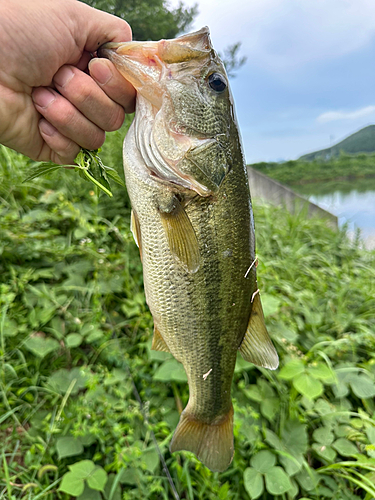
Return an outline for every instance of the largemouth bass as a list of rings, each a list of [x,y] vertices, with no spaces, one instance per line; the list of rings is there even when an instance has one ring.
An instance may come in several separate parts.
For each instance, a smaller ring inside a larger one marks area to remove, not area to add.
[[[254,224],[246,169],[227,76],[223,65],[212,46],[207,27],[199,31],[171,40],[148,42],[109,43],[100,48],[99,55],[110,59],[119,71],[138,90],[135,118],[124,141],[124,163],[126,183],[132,206],[132,230],[142,258],[146,299],[154,320],[153,349],[170,352],[185,368],[189,385],[189,401],[181,416],[170,445],[170,451],[191,450],[211,471],[224,471],[233,459],[233,409],[231,399],[231,386],[238,349],[246,360],[262,367],[277,369],[278,356],[266,330],[256,277]]]

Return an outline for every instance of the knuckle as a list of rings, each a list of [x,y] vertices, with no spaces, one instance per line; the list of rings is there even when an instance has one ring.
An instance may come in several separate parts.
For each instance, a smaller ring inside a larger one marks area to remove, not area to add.
[[[105,140],[105,132],[103,131],[99,131],[97,132],[91,136],[88,142],[88,149],[92,150],[97,149],[101,147]]]
[[[116,106],[114,109],[107,127],[105,129],[108,131],[114,131],[119,129],[122,125],[124,120],[125,114],[124,110],[121,106]]]
[[[77,107],[83,106],[89,109],[94,105],[96,100],[94,95],[92,89],[88,88],[83,92],[79,93],[78,92],[75,99]]]
[[[72,106],[68,105],[59,98],[53,110],[53,121],[61,127],[68,129],[74,126],[77,120],[78,111]]]

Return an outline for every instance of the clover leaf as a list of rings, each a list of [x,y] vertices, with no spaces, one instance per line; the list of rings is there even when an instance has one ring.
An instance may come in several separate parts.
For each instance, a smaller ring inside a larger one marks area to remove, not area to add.
[[[70,471],[65,474],[60,485],[59,490],[73,496],[80,496],[84,492],[85,486],[97,491],[104,491],[104,488],[107,481],[107,472],[101,467],[95,465],[91,460],[83,460],[81,461],[69,466]]]

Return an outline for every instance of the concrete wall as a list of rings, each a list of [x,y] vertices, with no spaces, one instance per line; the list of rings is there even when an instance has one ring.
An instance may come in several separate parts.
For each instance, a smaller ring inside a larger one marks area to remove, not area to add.
[[[291,213],[298,212],[307,206],[308,214],[309,217],[317,216],[322,218],[326,218],[330,226],[334,228],[338,228],[338,220],[336,216],[314,204],[310,202],[287,187],[272,179],[249,166],[248,167],[248,173],[251,196],[254,198],[260,198],[271,204],[283,206]]]

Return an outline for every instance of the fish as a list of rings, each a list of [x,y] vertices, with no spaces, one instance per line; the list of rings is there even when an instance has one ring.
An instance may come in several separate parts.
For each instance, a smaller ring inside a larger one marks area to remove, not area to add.
[[[108,43],[99,48],[98,56],[108,58],[137,91],[135,118],[124,140],[123,157],[126,184],[132,207],[131,228],[141,256],[146,300],[154,321],[152,349],[171,353],[185,368],[189,387],[189,399],[170,442],[170,452],[186,450],[194,453],[201,462],[211,470],[221,472],[227,469],[233,458],[233,407],[231,399],[231,387],[238,350],[244,359],[258,366],[275,370],[278,366],[278,355],[266,329],[256,275],[255,238],[253,214],[245,161],[231,93],[224,65],[212,46],[209,29],[205,28],[170,40],[140,42]]]

